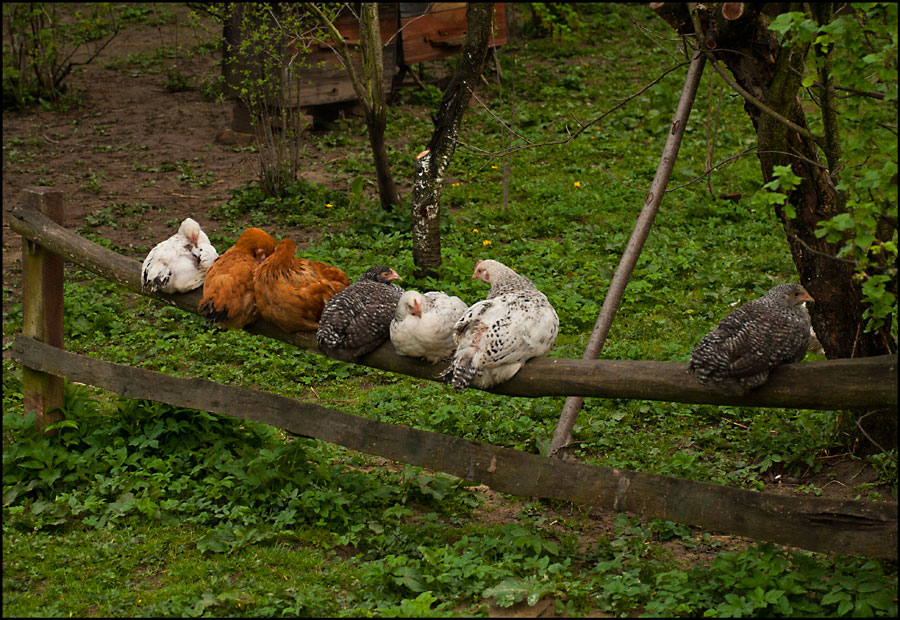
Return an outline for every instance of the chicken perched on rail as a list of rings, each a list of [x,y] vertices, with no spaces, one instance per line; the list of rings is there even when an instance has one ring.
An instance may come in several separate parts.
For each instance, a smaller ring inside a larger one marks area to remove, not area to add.
[[[288,333],[304,330],[317,330],[324,305],[335,294],[350,285],[350,280],[339,268],[317,261],[295,257],[296,245],[292,239],[282,239],[273,254],[260,263],[254,274],[254,289],[257,307],[262,318],[273,323]]]
[[[143,287],[153,292],[159,291],[170,294],[187,292],[195,289],[203,284],[207,271],[219,255],[197,222],[191,218],[186,218],[181,224],[177,233],[153,247],[143,261],[141,278]]]
[[[275,251],[275,239],[259,228],[249,228],[242,233],[233,246],[221,255],[208,270],[204,284],[202,297],[198,306],[200,314],[220,326],[232,329],[241,329],[259,318],[259,313],[256,305],[253,282],[253,273],[260,263]]]
[[[454,325],[454,338],[457,345],[451,364],[441,375],[449,378],[454,390],[460,391],[471,385],[484,388],[505,381],[514,376],[528,359],[546,354],[552,348],[558,333],[559,323],[558,316],[546,297],[530,280],[495,260],[478,260],[473,276],[491,285],[487,298],[471,306]]]
[[[399,299],[393,319],[390,324],[390,340],[399,354],[414,357],[421,357],[432,362],[447,358],[453,353],[455,346],[453,335],[455,323],[467,309],[467,305],[458,297],[439,291],[431,291],[423,294],[413,290],[407,290]]]
[[[743,395],[766,382],[772,370],[780,364],[801,361],[806,355],[810,338],[810,318],[803,302],[815,302],[802,285],[793,283],[776,286],[760,298],[750,301],[734,310],[720,321],[716,328],[709,332],[696,346],[692,352],[688,370],[695,374],[700,383],[709,384],[726,393],[737,395]]]
[[[393,269],[383,266],[374,266],[368,270],[355,282],[329,299],[322,312],[317,333],[317,343],[320,350],[330,357],[344,361],[353,361],[375,349],[389,338],[389,328],[398,302],[404,290],[391,282],[402,279]]]

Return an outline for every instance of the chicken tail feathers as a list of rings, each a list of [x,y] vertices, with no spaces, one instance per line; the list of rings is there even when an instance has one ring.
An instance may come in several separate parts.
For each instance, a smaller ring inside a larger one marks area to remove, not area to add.
[[[455,360],[448,370],[449,373],[452,368],[452,377],[450,381],[451,385],[456,392],[461,392],[470,385],[476,373],[476,369],[472,363],[472,358],[471,354]]]

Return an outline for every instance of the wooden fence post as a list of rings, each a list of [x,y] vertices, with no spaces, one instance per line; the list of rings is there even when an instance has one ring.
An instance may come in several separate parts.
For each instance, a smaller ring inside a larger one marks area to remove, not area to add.
[[[23,323],[23,334],[57,348],[63,348],[63,258],[46,250],[23,237],[23,299],[22,303]],[[23,367],[23,388],[24,414],[33,411],[36,416],[37,426],[42,429],[63,419],[62,407],[64,403],[64,378]],[[64,201],[62,191],[51,187],[30,187],[23,190],[22,201],[28,206],[38,210],[57,224],[63,224]]]

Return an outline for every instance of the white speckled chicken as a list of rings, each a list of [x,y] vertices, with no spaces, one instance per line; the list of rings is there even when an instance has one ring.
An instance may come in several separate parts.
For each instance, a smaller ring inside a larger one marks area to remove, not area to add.
[[[455,349],[454,335],[454,325],[468,307],[459,297],[449,295],[440,291],[431,291],[424,294],[413,290],[407,290],[399,299],[394,317],[390,325],[390,340],[399,354],[414,357],[420,357],[433,362],[449,357]]]
[[[457,345],[451,364],[441,375],[449,378],[454,389],[459,392],[470,385],[485,388],[507,380],[516,374],[524,363],[531,358],[544,355],[550,351],[558,334],[559,318],[545,295],[538,290],[530,280],[495,260],[479,260],[472,279],[480,279],[491,285],[487,298],[471,306],[454,325],[454,337]]]
[[[391,282],[402,279],[393,269],[383,266],[374,266],[366,271],[356,282],[332,296],[324,306],[316,335],[318,348],[328,356],[343,361],[354,361],[377,348],[389,338],[390,323],[394,316],[397,304],[404,290]]]
[[[197,288],[203,284],[206,273],[218,256],[216,249],[212,246],[207,235],[202,231],[199,224],[191,218],[186,218],[181,224],[176,234],[161,242],[151,249],[142,264],[142,287],[154,292],[158,291],[170,294],[187,292]]]
[[[800,361],[805,357],[810,339],[810,319],[803,302],[815,301],[800,284],[784,284],[773,288],[762,297],[751,301],[735,309],[698,343],[692,352],[689,367],[700,383],[709,384],[729,394],[743,395],[766,382],[771,371],[780,364]]]

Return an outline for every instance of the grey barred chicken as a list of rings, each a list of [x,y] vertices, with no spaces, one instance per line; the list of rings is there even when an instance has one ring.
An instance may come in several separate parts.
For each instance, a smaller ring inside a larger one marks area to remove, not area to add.
[[[423,294],[413,290],[407,290],[399,299],[394,317],[390,324],[390,340],[399,354],[414,357],[420,357],[432,362],[448,358],[455,350],[454,325],[467,309],[467,305],[458,296],[452,296],[440,291],[430,291]]]
[[[773,288],[762,297],[742,305],[729,314],[697,344],[692,353],[688,370],[695,374],[698,381],[733,395],[743,395],[766,382],[771,371],[780,364],[800,361],[805,357],[810,339],[810,319],[803,302],[815,301],[800,284],[783,284]]]
[[[354,361],[377,348],[389,338],[389,329],[398,302],[404,291],[392,281],[402,279],[393,269],[383,266],[375,266],[367,270],[357,281],[330,298],[322,311],[316,336],[319,349],[328,356],[343,361]]]
[[[176,234],[161,242],[151,249],[142,264],[141,282],[144,288],[154,292],[159,291],[170,294],[187,292],[195,289],[203,284],[208,269],[218,257],[216,249],[212,246],[208,237],[196,221],[188,217],[181,224]]]
[[[559,319],[547,298],[530,280],[495,260],[479,260],[472,279],[480,279],[491,285],[487,298],[471,306],[454,325],[454,338],[457,346],[450,366],[441,375],[450,378],[450,383],[457,392],[471,385],[484,388],[507,380],[515,375],[527,360],[550,352],[558,333]]]

